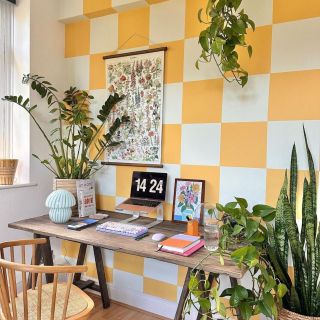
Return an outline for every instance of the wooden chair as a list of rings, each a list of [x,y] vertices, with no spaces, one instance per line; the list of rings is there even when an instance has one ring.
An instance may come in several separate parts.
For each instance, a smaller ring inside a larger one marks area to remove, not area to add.
[[[0,306],[1,304],[0,318],[4,320],[55,320],[66,319],[70,320],[81,319],[87,319],[90,312],[94,306],[93,300],[77,287],[72,284],[75,273],[87,272],[87,266],[43,266],[35,265],[36,253],[37,246],[40,246],[46,243],[47,239],[34,239],[32,240],[22,240],[0,243]],[[26,263],[26,248],[31,246],[32,250],[32,256],[31,265]],[[43,284],[43,278],[48,275],[54,278],[52,283]],[[21,263],[15,262],[15,253],[20,248],[21,256]],[[59,282],[58,279],[59,274],[67,276],[67,282]],[[5,259],[8,250],[9,259]],[[21,278],[22,284],[16,280]]]

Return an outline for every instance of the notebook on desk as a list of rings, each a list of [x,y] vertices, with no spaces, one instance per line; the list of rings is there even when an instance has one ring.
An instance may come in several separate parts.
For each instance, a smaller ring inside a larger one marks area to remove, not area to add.
[[[150,213],[155,211],[157,207],[161,205],[165,200],[167,181],[167,173],[151,172],[140,172],[134,171],[132,177],[130,198],[126,200],[116,207],[116,211],[121,212],[126,212],[130,213],[135,212],[141,212]]]

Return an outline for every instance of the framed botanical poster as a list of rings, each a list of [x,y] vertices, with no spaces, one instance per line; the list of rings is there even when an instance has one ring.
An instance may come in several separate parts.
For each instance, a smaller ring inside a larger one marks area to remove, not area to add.
[[[165,52],[167,47],[112,55],[104,57],[106,64],[106,78],[107,88],[111,94],[115,92],[126,97],[119,103],[114,110],[110,118],[110,124],[117,118],[125,114],[130,117],[130,122],[119,130],[117,134],[117,140],[124,142],[109,152],[106,161],[113,164],[152,165],[161,165],[162,117],[164,72],[164,60]]]
[[[175,179],[175,184],[173,205],[172,221],[188,222],[187,216],[192,219],[198,219],[200,223],[202,220],[202,210],[201,205],[204,201],[205,191],[205,180],[183,179]]]

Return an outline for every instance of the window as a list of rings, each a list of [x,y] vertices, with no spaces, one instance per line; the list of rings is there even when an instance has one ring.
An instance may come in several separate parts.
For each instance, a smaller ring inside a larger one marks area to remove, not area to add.
[[[13,40],[14,32],[14,5],[8,1],[0,0],[0,98],[11,93],[12,93],[14,72]],[[12,131],[13,125],[12,118],[12,109],[9,103],[0,100],[0,158],[8,158],[12,157],[12,143],[13,135]]]

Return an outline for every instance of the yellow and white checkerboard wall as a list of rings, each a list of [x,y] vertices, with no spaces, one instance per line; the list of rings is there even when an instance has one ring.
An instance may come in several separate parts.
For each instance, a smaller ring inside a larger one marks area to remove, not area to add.
[[[163,137],[163,170],[170,176],[165,217],[171,219],[174,179],[178,177],[206,179],[206,201],[212,203],[230,201],[235,195],[247,198],[250,204],[261,203],[275,204],[282,183],[284,171],[289,165],[291,147],[296,142],[299,159],[300,178],[306,174],[307,166],[301,125],[305,124],[317,169],[319,165],[320,128],[320,0],[244,0],[243,5],[258,27],[255,32],[249,32],[248,41],[255,47],[252,59],[248,58],[245,50],[239,52],[242,64],[250,73],[249,83],[244,89],[223,80],[214,64],[201,66],[199,72],[195,67],[195,62],[200,52],[197,36],[203,27],[197,20],[197,10],[206,5],[207,0],[61,0],[60,20],[65,22],[65,44],[66,76],[69,83],[90,91],[96,98],[92,111],[96,112],[108,95],[106,88],[103,55],[113,52],[139,49],[164,45],[168,47],[166,58]],[[148,309],[171,316],[181,289],[183,270],[175,266],[137,257],[107,252],[107,276],[114,289],[114,296],[122,298],[125,302],[134,303],[132,292],[142,294],[146,309],[152,302],[155,307]],[[132,170],[155,170],[151,169],[124,167],[106,167],[97,178],[98,184],[98,206],[102,209],[111,209],[124,198],[128,196]],[[129,295],[125,299],[116,291],[124,281]],[[164,299],[161,304],[159,299],[150,299],[154,296]],[[94,277],[93,266],[88,273]]]

